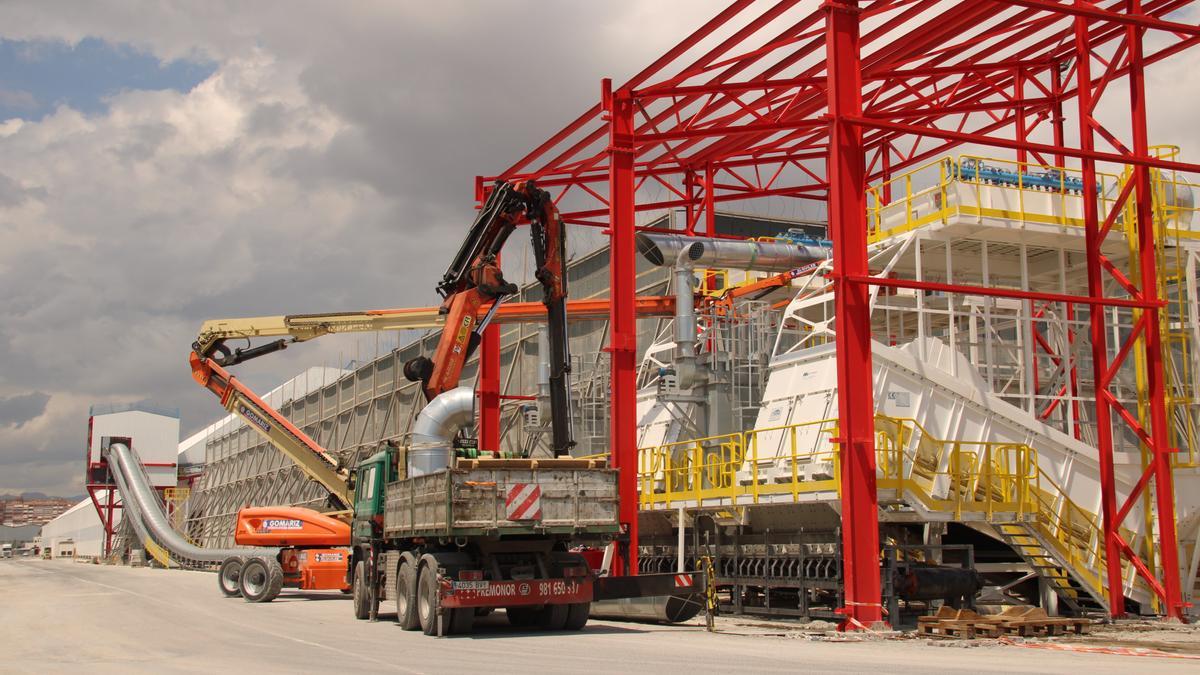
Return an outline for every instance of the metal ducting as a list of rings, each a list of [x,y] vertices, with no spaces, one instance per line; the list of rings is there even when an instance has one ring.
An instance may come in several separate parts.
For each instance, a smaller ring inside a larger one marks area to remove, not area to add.
[[[693,258],[690,251],[688,255],[696,265],[721,268],[777,272],[787,271],[808,263],[828,259],[832,254],[832,248],[825,242],[804,244],[780,240],[772,241],[722,240],[671,234],[639,233],[636,238],[637,249],[650,263],[659,266],[674,265],[681,254],[691,247],[700,246],[699,255]]]
[[[457,431],[474,423],[474,390],[469,387],[458,387],[437,396],[422,409],[413,423],[410,448],[408,454],[408,476],[414,477],[446,469],[450,463],[453,439]]]
[[[137,456],[128,446],[120,443],[112,443],[105,452],[125,505],[126,516],[134,518],[132,522],[140,537],[152,540],[169,551],[174,556],[182,560],[206,563],[218,563],[230,557],[276,556],[280,549],[265,547],[217,549],[200,548],[190,543],[170,526],[155,490],[151,485]]]

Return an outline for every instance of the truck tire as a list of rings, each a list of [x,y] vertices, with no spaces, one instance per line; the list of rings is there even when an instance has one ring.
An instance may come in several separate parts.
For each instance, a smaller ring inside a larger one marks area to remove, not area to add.
[[[530,627],[536,625],[542,608],[538,607],[531,607],[519,606],[506,608],[506,615],[511,626],[518,627]]]
[[[278,561],[273,558],[254,557],[246,561],[242,567],[239,579],[239,588],[244,599],[248,602],[256,603],[269,602],[277,598],[283,586],[283,571]]]
[[[543,630],[556,631],[564,629],[568,618],[569,606],[561,604],[546,605],[541,611],[538,617],[538,627]]]
[[[458,608],[451,611],[449,617],[449,634],[460,635],[468,634],[472,631],[475,618],[475,608],[469,607],[464,608]]]
[[[363,620],[369,618],[369,603],[368,590],[366,584],[366,566],[364,560],[360,560],[355,563],[352,585],[352,598],[354,615],[356,619]]]
[[[587,624],[590,611],[590,602],[572,604],[568,606],[568,612],[564,628],[573,631],[579,631]]]
[[[218,580],[219,588],[222,594],[227,597],[237,597],[241,595],[240,584],[240,576],[244,562],[242,558],[234,556],[226,559],[222,562],[218,571]]]
[[[401,558],[397,574],[396,593],[397,620],[403,630],[409,631],[416,630],[421,627],[418,611],[416,561],[410,556],[406,555]]]
[[[437,563],[428,556],[423,556],[418,573],[417,598],[418,613],[420,626],[424,634],[432,636],[437,634],[437,584],[436,580],[437,572]],[[443,633],[449,628],[449,621],[443,621]]]

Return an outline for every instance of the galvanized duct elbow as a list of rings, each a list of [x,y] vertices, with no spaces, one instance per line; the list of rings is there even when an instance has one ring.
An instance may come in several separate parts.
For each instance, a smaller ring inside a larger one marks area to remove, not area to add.
[[[153,540],[181,561],[205,563],[218,563],[230,557],[276,556],[280,549],[266,547],[215,549],[200,548],[190,543],[171,527],[161,507],[154,489],[149,483],[137,457],[129,447],[120,443],[112,443],[106,451],[110,466],[126,507],[126,516],[134,518],[133,523],[140,537]]]
[[[692,259],[695,264],[710,267],[775,272],[787,271],[811,262],[828,259],[833,252],[825,245],[814,245],[783,241],[722,240],[671,234],[639,233],[636,238],[638,250],[652,265],[663,266],[674,264],[685,250],[696,245],[702,246],[700,255]]]
[[[474,423],[474,390],[468,387],[458,387],[438,395],[421,410],[413,424],[409,454],[409,476],[417,476],[442,470],[449,466],[452,441],[457,431]]]

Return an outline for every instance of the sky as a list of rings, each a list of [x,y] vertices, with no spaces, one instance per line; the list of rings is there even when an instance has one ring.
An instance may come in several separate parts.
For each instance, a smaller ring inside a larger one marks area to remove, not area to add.
[[[8,0],[0,4],[0,351],[0,492],[80,493],[89,405],[145,401],[180,410],[185,435],[222,415],[218,401],[192,382],[187,364],[189,346],[204,319],[436,304],[433,288],[472,217],[474,176],[501,171],[597,101],[603,76],[624,81],[716,13],[721,0],[480,0],[323,2],[295,0],[177,2]],[[1185,157],[1200,157],[1195,130],[1196,58],[1156,67],[1148,86],[1174,94],[1150,112],[1155,129],[1185,146]],[[376,342],[328,337],[240,367],[238,375],[262,392],[312,365],[344,365],[350,358],[370,356]]]
[[[598,100],[602,76],[624,80],[710,17],[720,2],[673,0],[426,2],[54,2],[13,0],[0,7],[0,289],[0,492],[80,493],[89,406],[144,401],[180,410],[184,435],[222,415],[218,400],[194,384],[186,361],[189,347],[203,319],[437,304],[433,287],[473,217],[475,175],[499,172]],[[328,337],[243,366],[238,375],[263,392],[311,365],[339,365],[375,349],[375,341]]]

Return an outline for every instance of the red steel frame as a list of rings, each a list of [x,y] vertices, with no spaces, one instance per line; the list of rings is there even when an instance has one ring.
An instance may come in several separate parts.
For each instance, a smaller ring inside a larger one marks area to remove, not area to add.
[[[1200,166],[1156,158],[1148,152],[1144,69],[1200,42],[1200,26],[1178,20],[1192,0],[963,0],[737,0],[622,86],[604,80],[599,102],[497,177],[534,180],[553,192],[567,223],[603,228],[610,238],[611,457],[621,474],[621,520],[631,539],[625,570],[636,574],[637,514],[635,251],[638,213],[684,208],[687,232],[714,237],[713,210],[727,202],[773,196],[825,203],[835,252],[832,279],[838,322],[837,343],[846,615],[848,624],[861,627],[881,620],[873,397],[870,342],[869,289],[874,285],[1020,298],[1026,301],[1061,302],[1089,314],[1095,372],[1108,584],[1112,616],[1123,615],[1122,555],[1146,580],[1170,617],[1182,614],[1158,317],[1164,302],[1157,296],[1150,168],[1196,172]],[[1057,294],[874,277],[866,267],[866,187],[964,144],[1014,149],[1020,159],[1059,166],[1077,161],[1089,186],[1098,161],[1133,166],[1134,178],[1109,214],[1098,213],[1094,199],[1086,212],[1088,295]],[[1161,581],[1121,537],[1119,525],[1149,482],[1154,481],[1161,554]],[[1119,509],[1112,464],[1114,412],[1148,447],[1154,461]],[[1141,337],[1149,372],[1150,418],[1138,421],[1107,389],[1114,375]],[[1128,280],[1102,253],[1101,245],[1127,200],[1135,203],[1140,277]],[[1124,143],[1095,118],[1096,103],[1113,81],[1129,80],[1131,141]],[[1104,306],[1137,307],[1141,312],[1132,334],[1112,356],[1105,341]],[[1077,147],[1068,145],[1063,123],[1069,100],[1076,99],[1080,129]],[[1112,277],[1127,291],[1127,297],[1104,297],[1104,281]],[[484,372],[494,358],[485,338]],[[1142,42],[1154,30],[1153,49]],[[1110,149],[1096,149],[1097,135]],[[1030,140],[1049,134],[1050,143]]]

